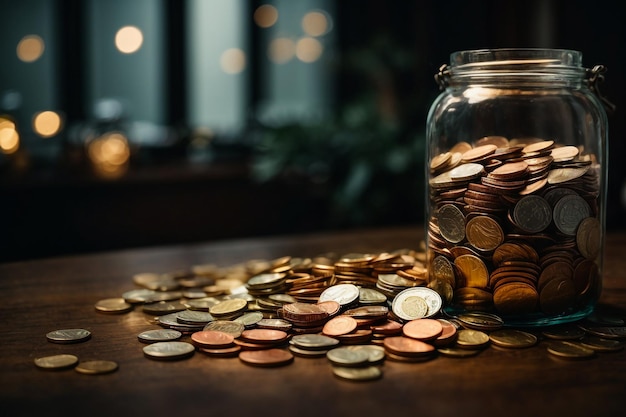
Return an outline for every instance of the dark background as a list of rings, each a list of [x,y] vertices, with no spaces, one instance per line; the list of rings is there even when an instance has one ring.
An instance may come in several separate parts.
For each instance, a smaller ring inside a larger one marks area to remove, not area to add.
[[[364,227],[413,225],[423,222],[423,143],[427,109],[439,92],[433,77],[440,65],[448,62],[450,52],[466,49],[509,47],[545,47],[581,50],[586,68],[602,63],[608,68],[601,92],[618,107],[609,117],[610,144],[607,225],[609,230],[626,227],[625,210],[621,195],[626,173],[622,158],[626,151],[622,138],[624,131],[625,14],[619,2],[570,0],[502,1],[418,1],[344,0],[335,2],[334,27],[338,51],[333,69],[333,121],[313,128],[296,124],[269,128],[254,118],[254,109],[261,94],[263,80],[259,76],[253,54],[247,98],[252,114],[239,138],[212,138],[210,162],[189,164],[188,147],[193,135],[184,124],[186,114],[184,81],[184,1],[163,0],[166,13],[167,82],[163,87],[167,100],[167,122],[177,130],[177,140],[168,147],[132,157],[128,171],[117,179],[104,179],[93,174],[80,151],[67,141],[61,154],[53,160],[37,160],[22,154],[0,160],[0,262],[141,246],[184,243],[241,237]],[[79,69],[84,58],[84,7],[80,1],[59,0],[54,3],[60,25],[60,63],[61,106],[69,124],[85,119],[87,106],[79,90],[88,77]],[[254,167],[269,154],[285,152],[289,160],[278,170],[262,173]],[[271,135],[278,144],[298,138],[299,147],[291,149],[259,147],[262,135]],[[350,126],[341,115],[355,106],[370,116],[360,125]],[[401,169],[389,170],[380,158],[401,158]],[[258,31],[251,22],[245,29],[253,50]],[[326,162],[323,172],[300,170],[298,166],[315,166],[320,160]],[[363,138],[362,143],[351,139],[338,151],[335,141],[345,138]],[[11,16],[11,2],[3,2],[3,16]],[[355,179],[354,172],[367,172],[360,184]],[[248,1],[250,11],[263,2]]]

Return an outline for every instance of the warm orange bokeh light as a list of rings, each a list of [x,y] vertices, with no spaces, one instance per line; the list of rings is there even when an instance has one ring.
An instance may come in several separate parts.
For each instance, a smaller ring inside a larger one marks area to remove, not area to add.
[[[278,10],[272,5],[265,4],[258,7],[255,11],[253,17],[254,20],[257,25],[262,28],[268,28],[272,26],[277,22],[278,18]]]
[[[19,135],[16,129],[14,122],[5,118],[0,117],[0,150],[2,153],[9,154],[13,153],[17,151],[19,147]]]
[[[323,35],[328,32],[329,26],[329,22],[327,16],[323,12],[317,11],[312,11],[314,12],[309,12],[303,17],[302,22],[302,27],[304,31],[307,35],[315,37]]]
[[[220,57],[220,66],[223,71],[228,74],[234,74],[241,73],[245,69],[246,63],[246,56],[242,49],[236,48],[231,48],[224,51]]]
[[[62,122],[61,118],[59,114],[53,111],[44,111],[35,115],[33,119],[33,130],[39,135],[46,138],[51,137],[55,135],[61,130]]]
[[[306,37],[299,40],[296,45],[296,56],[302,61],[306,63],[310,63],[314,62],[319,59],[323,52],[323,47],[321,43],[315,38]]]
[[[126,54],[130,54],[138,51],[141,47],[143,43],[143,35],[142,31],[138,28],[134,26],[126,26],[119,29],[115,37],[115,45],[117,49],[121,52]]]
[[[37,60],[42,56],[45,49],[45,45],[43,39],[36,35],[27,35],[21,39],[17,46],[17,55],[20,60],[27,63],[33,62]]]
[[[294,41],[288,38],[276,38],[271,41],[269,47],[268,52],[268,56],[271,61],[277,64],[282,64],[287,62],[292,59],[295,54],[296,46]]]

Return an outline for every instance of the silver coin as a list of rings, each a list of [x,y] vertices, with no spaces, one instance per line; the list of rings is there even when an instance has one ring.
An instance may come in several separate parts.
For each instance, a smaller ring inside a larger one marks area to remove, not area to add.
[[[465,237],[465,217],[460,209],[454,205],[450,204],[445,204],[437,211],[436,216],[440,232],[442,237],[449,242],[454,243],[460,243]]]
[[[381,304],[387,302],[387,297],[381,292],[371,288],[359,288],[359,304]]]
[[[360,294],[359,289],[356,285],[350,284],[340,284],[329,287],[322,292],[319,297],[319,302],[332,301],[336,301],[342,306],[348,305],[358,300]]]
[[[167,328],[176,330],[181,331],[187,333],[200,330],[206,325],[202,323],[196,324],[181,323],[178,319],[178,312],[168,314],[159,316],[157,320],[159,325]]]
[[[159,342],[145,346],[143,349],[145,356],[153,359],[168,360],[182,359],[191,356],[195,352],[195,348],[191,343],[176,341],[171,341],[169,342]]]
[[[250,312],[243,315],[232,321],[243,324],[246,327],[251,327],[257,325],[258,322],[263,319],[263,314],[260,312],[256,311],[254,312]]]
[[[138,336],[139,341],[146,343],[151,343],[169,341],[175,341],[181,338],[182,333],[176,330],[168,329],[157,329],[155,330],[150,330],[142,332]]]
[[[74,355],[66,354],[58,354],[60,355],[55,355],[37,358],[33,361],[38,368],[48,370],[57,370],[66,369],[70,368],[74,366],[78,363],[78,357]]]
[[[156,294],[156,291],[147,289],[138,289],[127,291],[122,294],[122,298],[127,302],[133,304],[140,304],[151,301],[153,296]]]
[[[581,197],[577,195],[567,195],[559,199],[553,210],[554,223],[560,232],[569,236],[575,236],[578,227],[582,220],[590,216],[591,214],[590,208],[587,202]]]
[[[367,344],[369,345],[353,345],[345,347],[350,350],[361,350],[365,351],[368,355],[368,362],[371,364],[376,364],[382,362],[385,358],[385,350],[382,346]]]
[[[473,179],[481,176],[484,171],[483,165],[476,163],[466,163],[461,165],[460,165],[450,171],[450,179],[453,181],[465,181]]]
[[[186,306],[178,301],[161,301],[159,302],[151,303],[143,305],[143,312],[147,314],[158,315],[162,315],[182,311],[186,309]]]
[[[72,343],[77,343],[82,342],[88,340],[91,336],[91,332],[85,329],[75,328],[77,329],[64,329],[52,331],[46,334],[47,340],[53,343],[67,344]]]
[[[217,298],[213,297],[205,297],[203,298],[187,300],[183,303],[187,306],[187,308],[192,310],[207,311],[213,306],[217,304],[222,301]]]
[[[201,324],[205,325],[210,322],[216,320],[210,313],[202,311],[188,310],[183,310],[183,311],[176,313],[176,318],[179,323],[188,324]]]
[[[283,319],[279,319],[264,318],[255,323],[258,328],[272,329],[288,331],[294,326],[288,321]]]
[[[289,342],[290,344],[303,349],[314,350],[325,349],[336,346],[340,343],[339,340],[335,339],[331,337],[319,334],[302,334],[298,335],[294,335]]]
[[[369,362],[369,353],[364,350],[352,350],[345,347],[339,347],[328,351],[326,355],[327,358],[333,365],[350,367],[361,366]]]
[[[236,338],[240,337],[245,328],[244,324],[233,321],[225,320],[216,320],[211,322],[204,326],[204,330],[211,330],[220,331],[231,335]]]
[[[392,310],[395,315],[400,318],[408,321],[420,318],[427,318],[436,315],[441,309],[443,302],[441,296],[435,291],[426,287],[411,287],[403,290],[397,294],[392,303]],[[427,307],[425,313],[423,307],[424,303]]]
[[[551,224],[553,215],[551,205],[543,198],[536,195],[528,195],[519,200],[515,206],[513,212],[513,217],[517,226],[529,233],[537,233],[542,231],[548,227]]]

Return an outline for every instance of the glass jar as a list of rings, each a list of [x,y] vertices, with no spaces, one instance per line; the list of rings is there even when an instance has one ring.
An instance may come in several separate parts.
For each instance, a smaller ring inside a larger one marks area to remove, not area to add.
[[[598,66],[591,70],[582,67],[582,53],[570,50],[536,49],[495,49],[452,52],[449,65],[443,65],[436,77],[442,91],[431,106],[427,121],[426,177],[428,181],[426,201],[426,235],[429,266],[429,286],[438,290],[445,300],[444,312],[452,315],[477,311],[494,313],[504,320],[505,325],[525,326],[548,325],[573,321],[589,316],[599,298],[602,285],[607,179],[608,126],[606,113],[596,83],[603,78],[604,67]]]

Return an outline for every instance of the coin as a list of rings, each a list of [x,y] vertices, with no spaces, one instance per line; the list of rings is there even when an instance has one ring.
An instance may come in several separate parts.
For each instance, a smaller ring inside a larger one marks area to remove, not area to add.
[[[342,366],[333,366],[332,369],[334,375],[340,378],[348,380],[357,381],[368,381],[378,379],[382,376],[382,371],[378,367],[374,366],[370,366],[357,368],[353,368]]]
[[[319,298],[319,302],[330,301],[336,301],[342,306],[350,305],[359,299],[359,289],[356,285],[350,284],[338,284],[327,288],[320,294]]]
[[[582,220],[579,225],[576,232],[576,238],[577,246],[581,254],[586,258],[590,260],[595,260],[598,256],[600,252],[602,241],[602,235],[600,221],[594,217],[587,217]]]
[[[176,316],[177,321],[184,324],[192,324],[205,325],[210,322],[216,320],[210,313],[202,311],[186,310],[182,311],[177,313]]]
[[[470,329],[479,330],[491,331],[499,329],[504,326],[504,322],[502,318],[494,314],[479,312],[467,312],[469,313],[460,314],[456,319],[461,322],[462,326]]]
[[[481,251],[490,252],[497,248],[504,240],[504,233],[499,223],[493,218],[486,216],[477,216],[472,218],[467,222],[466,229],[466,236],[469,243],[475,248]]]
[[[412,320],[404,324],[403,331],[404,336],[423,341],[429,341],[435,339],[441,335],[443,331],[443,325],[438,320],[432,319],[415,319],[417,320]]]
[[[49,342],[63,344],[77,343],[85,341],[91,339],[91,332],[85,329],[76,328],[74,329],[64,329],[52,331],[46,334],[46,337]]]
[[[369,353],[364,350],[354,350],[347,347],[338,347],[332,349],[327,352],[326,356],[329,361],[334,365],[340,366],[351,367],[361,366],[369,362]]]
[[[280,330],[266,329],[262,329],[256,328],[254,329],[249,329],[243,331],[240,337],[241,339],[251,343],[268,344],[275,344],[280,343],[286,341],[289,337],[288,333]]]
[[[133,304],[141,304],[147,302],[149,302],[156,293],[156,291],[144,288],[143,289],[139,289],[127,291],[122,294],[122,298],[127,302]]]
[[[360,287],[359,290],[359,304],[381,304],[387,302],[387,297],[381,292],[371,288]]]
[[[110,298],[99,300],[95,305],[95,309],[100,312],[113,314],[118,313],[125,313],[132,310],[133,307],[130,303],[126,302],[124,298]]]
[[[436,352],[434,346],[425,342],[418,340],[402,336],[392,336],[384,339],[383,345],[386,351],[399,356],[418,357],[430,356]]]
[[[538,340],[536,336],[530,333],[521,330],[513,329],[502,329],[490,333],[489,336],[491,343],[499,347],[512,348],[524,348],[534,346]]]
[[[541,297],[534,286],[525,282],[514,281],[497,286],[493,293],[493,305],[500,314],[509,315],[527,314],[535,311]],[[546,312],[551,308],[556,308],[554,301],[546,301]],[[549,296],[547,292],[545,299],[548,300]]]
[[[624,349],[624,343],[618,340],[607,339],[594,336],[586,336],[578,342],[583,346],[592,349],[597,352],[615,352],[620,351]]]
[[[210,307],[209,312],[212,315],[216,317],[220,317],[229,316],[241,312],[247,308],[248,302],[243,299],[234,298],[236,299],[232,299],[224,300]]]
[[[182,311],[186,310],[186,306],[179,301],[161,301],[157,302],[152,302],[148,304],[143,304],[142,311],[147,314],[156,315],[163,315]]]
[[[575,236],[578,227],[583,219],[590,217],[591,212],[588,204],[583,198],[577,195],[567,195],[559,199],[554,208],[554,212],[553,216],[555,225],[564,235]]]
[[[287,331],[291,330],[293,324],[287,321],[288,320],[273,318],[275,319],[267,318],[263,318],[256,323],[256,327],[259,328],[273,329]]]
[[[456,326],[449,321],[444,319],[436,319],[441,323],[442,327],[442,332],[433,342],[434,346],[441,347],[448,346],[455,342],[456,338],[457,330]]]
[[[334,347],[340,343],[337,339],[328,336],[317,334],[302,334],[300,335],[295,335],[291,338],[289,343],[303,349],[312,350],[321,350],[329,348]]]
[[[578,327],[571,324],[563,325],[549,327],[542,330],[542,334],[546,337],[550,339],[559,340],[575,340],[580,339],[585,336],[585,331]]]
[[[441,234],[448,242],[455,243],[461,242],[465,237],[465,217],[459,208],[451,204],[445,204],[437,211],[436,216]]]
[[[489,344],[490,340],[488,335],[482,331],[469,329],[460,329],[457,333],[456,345],[460,348],[475,349],[479,349],[485,347]]]
[[[480,160],[492,154],[496,151],[497,147],[495,144],[487,144],[476,147],[466,151],[462,155],[462,161],[467,161],[467,162]]]
[[[518,201],[513,210],[513,217],[516,225],[526,232],[531,233],[538,233],[546,229],[552,221],[552,210],[548,202],[542,197],[535,195],[527,195]]]
[[[247,328],[254,326],[260,322],[263,318],[263,313],[256,311],[254,312],[250,312],[243,315],[232,321],[239,323],[242,323]]]
[[[456,279],[454,271],[452,264],[449,259],[442,255],[438,255],[433,259],[431,268],[429,272],[432,280],[439,280],[448,283],[453,289],[456,284]]]
[[[485,264],[481,259],[473,255],[461,255],[455,259],[454,263],[464,280],[464,286],[479,288],[488,288],[489,273]]]
[[[352,350],[365,351],[368,355],[368,362],[371,364],[377,364],[381,362],[385,359],[385,350],[383,347],[371,344],[367,344],[365,345],[355,345],[347,346],[346,349]]]
[[[453,346],[449,346],[447,347],[442,347],[437,349],[438,353],[439,353],[443,356],[454,358],[462,358],[471,357],[476,355],[480,353],[483,349],[473,349],[461,348]]]
[[[332,318],[324,324],[322,331],[323,334],[331,337],[336,336],[344,335],[349,333],[353,331],[357,328],[357,322],[355,318],[351,316],[345,315],[340,315]]]
[[[396,296],[393,301],[392,308],[394,314],[401,319],[407,320],[411,320],[425,317],[428,313],[428,305],[425,299],[418,294],[412,295],[412,293],[408,293],[403,291]]]
[[[37,358],[34,361],[34,363],[38,368],[46,370],[61,370],[70,368],[75,366],[78,362],[78,357],[74,355],[68,354],[57,354],[59,355],[54,355]]]
[[[212,330],[202,330],[204,331],[195,332],[191,335],[191,339],[194,344],[200,347],[205,348],[222,348],[232,346],[234,342],[234,337],[230,334],[224,332]]]
[[[191,344],[186,342],[174,341],[167,342],[158,342],[148,345],[143,348],[144,355],[149,358],[159,360],[175,360],[188,358],[194,354],[196,348]]]
[[[570,359],[580,359],[589,358],[595,355],[595,351],[582,345],[578,343],[567,341],[552,341],[548,346],[547,350],[550,353],[561,358]]]
[[[289,364],[293,361],[293,354],[286,350],[275,348],[259,350],[240,351],[239,358],[241,362],[251,366],[268,367],[281,366]]]
[[[468,181],[480,177],[484,173],[484,169],[483,165],[476,163],[466,163],[453,168],[450,172],[450,179],[453,181]]]
[[[179,339],[183,335],[180,331],[169,329],[157,329],[155,330],[150,330],[142,332],[138,336],[139,341],[146,343],[152,343],[166,341],[175,341]]]
[[[114,372],[118,369],[118,365],[115,361],[105,360],[91,360],[87,361],[81,361],[74,369],[78,372],[84,374],[95,375],[106,374]]]
[[[204,330],[209,330],[220,331],[231,335],[235,338],[240,337],[245,328],[245,326],[241,323],[225,320],[216,320],[211,322],[204,326]]]

